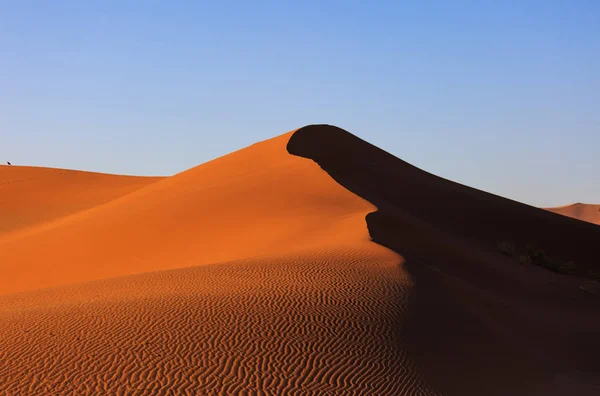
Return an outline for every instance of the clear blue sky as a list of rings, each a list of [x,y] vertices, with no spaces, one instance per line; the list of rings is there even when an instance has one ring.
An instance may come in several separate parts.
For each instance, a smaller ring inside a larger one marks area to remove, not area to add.
[[[333,123],[428,171],[474,187],[539,206],[560,205],[578,201],[600,204],[600,2],[595,0],[483,1],[128,1],[52,1],[0,0],[0,160],[21,164],[147,175],[170,175],[256,142],[311,123]]]

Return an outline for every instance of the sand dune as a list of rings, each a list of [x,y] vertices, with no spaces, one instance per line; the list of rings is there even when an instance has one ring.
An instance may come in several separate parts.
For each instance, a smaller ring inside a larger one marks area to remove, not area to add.
[[[600,205],[596,205],[579,203],[568,205],[560,207],[548,208],[545,209],[549,211],[576,219],[588,222],[594,224],[600,225]]]
[[[114,175],[60,169],[20,166],[0,166],[0,238],[16,230],[30,229],[40,225],[45,225],[66,216],[89,209],[110,201],[134,191],[161,179],[156,177],[138,177]]]
[[[309,247],[353,245],[357,239],[368,240],[368,232],[364,226],[364,216],[375,208],[337,184],[314,163],[288,154],[285,148],[290,135],[284,135],[226,156],[155,183],[100,206],[65,218],[43,229],[34,229],[30,233],[5,239],[0,258],[12,276],[0,280],[0,289],[6,293],[153,271],[277,254],[286,254]],[[45,257],[52,262],[39,263],[39,257]]]
[[[390,394],[593,394],[598,364],[599,301],[588,271],[598,268],[600,228],[462,186],[419,170],[340,129],[328,126],[307,126],[164,179],[141,179],[73,173],[79,184],[55,179],[11,191],[12,199],[0,205],[0,211],[15,215],[5,223],[0,241],[0,394]],[[559,275],[534,265],[522,265],[496,252],[497,241],[509,239],[517,245],[531,242],[558,257],[577,260],[573,276]],[[50,175],[68,171],[34,170]]]

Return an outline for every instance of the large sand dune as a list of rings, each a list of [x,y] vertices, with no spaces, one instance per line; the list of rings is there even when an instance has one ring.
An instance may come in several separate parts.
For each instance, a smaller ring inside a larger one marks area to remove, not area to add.
[[[588,274],[598,267],[600,228],[453,183],[419,170],[340,129],[328,126],[309,126],[247,148],[165,179],[72,173],[82,184],[39,176],[70,171],[20,167],[0,169],[5,180],[32,180],[29,186],[9,191],[11,198],[0,205],[0,212],[9,214],[0,237],[0,394],[374,394],[594,394],[598,371],[599,296]],[[532,265],[523,265],[496,252],[498,241],[534,244],[556,256],[577,261],[573,276],[560,275]]]
[[[547,210],[566,216],[594,224],[600,225],[600,205],[587,204],[579,203],[573,204],[559,207],[547,208]]]

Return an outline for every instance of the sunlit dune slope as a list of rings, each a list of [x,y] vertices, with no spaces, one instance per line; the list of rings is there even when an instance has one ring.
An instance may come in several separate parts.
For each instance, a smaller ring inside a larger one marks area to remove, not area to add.
[[[289,253],[307,246],[336,246],[354,242],[357,232],[367,241],[368,233],[364,225],[364,217],[373,207],[334,182],[311,161],[289,155],[286,150],[289,134],[250,147],[168,178],[96,208],[69,217],[53,225],[0,243],[0,260],[4,276],[0,280],[0,292],[6,293],[117,276],[281,253]]]
[[[370,241],[364,217],[377,208],[333,181],[316,163],[287,153],[288,133],[210,162],[54,224],[0,243],[1,288],[6,295],[0,297],[0,349],[4,358],[0,363],[0,391],[27,394],[239,394],[245,392],[276,394],[431,394],[397,339],[411,282],[401,268],[401,257]]]
[[[54,221],[63,217],[100,205],[137,190],[152,183],[162,179],[157,177],[139,177],[115,175],[50,168],[21,166],[0,166],[0,238],[13,231],[27,229]]]
[[[257,144],[47,224],[7,234],[0,243],[0,393],[37,395],[60,394],[197,394],[534,395],[596,395],[600,291],[587,275],[598,267],[600,228],[457,184],[422,171],[334,126],[312,125]],[[496,244],[509,240],[519,250],[529,243],[561,259],[572,259],[578,264],[571,275],[562,275],[499,253]]]
[[[587,204],[579,203],[568,205],[560,207],[546,208],[546,210],[565,216],[595,224],[600,225],[600,205]]]

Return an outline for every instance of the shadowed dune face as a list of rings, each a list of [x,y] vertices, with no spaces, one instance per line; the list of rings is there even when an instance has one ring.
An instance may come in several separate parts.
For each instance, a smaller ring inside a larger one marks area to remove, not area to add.
[[[568,394],[574,392],[591,395],[598,391],[594,373],[600,372],[597,356],[600,351],[595,340],[600,330],[600,322],[596,314],[600,306],[598,298],[581,291],[580,287],[596,289],[598,285],[582,279],[558,275],[534,266],[523,266],[498,254],[495,250],[496,241],[509,240],[517,244],[533,244],[554,253],[576,259],[581,272],[597,268],[600,255],[600,228],[563,217],[445,180],[420,170],[338,128],[326,125],[314,125],[299,129],[291,138],[288,147],[289,153],[314,160],[337,182],[376,206],[378,210],[367,215],[367,226],[374,241],[395,251],[406,260],[405,265],[416,283],[411,290],[405,319],[398,331],[398,338],[418,364],[419,371],[437,390],[447,394]]]
[[[559,214],[583,221],[598,225],[600,225],[600,205],[585,204],[579,203],[574,204],[560,207],[546,208],[546,210]]]
[[[334,179],[346,188],[382,209],[389,205],[456,237],[464,237],[488,247],[495,247],[499,241],[509,241],[519,246],[530,244],[540,249],[544,249],[555,257],[576,262],[578,274],[586,274],[588,269],[598,269],[600,228],[521,203],[478,190],[432,175],[413,166],[341,129],[326,125],[315,125],[299,129],[291,138],[287,148],[290,153],[315,160]],[[567,239],[565,233],[571,235]]]

